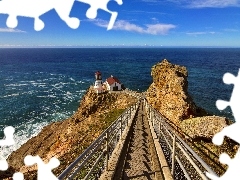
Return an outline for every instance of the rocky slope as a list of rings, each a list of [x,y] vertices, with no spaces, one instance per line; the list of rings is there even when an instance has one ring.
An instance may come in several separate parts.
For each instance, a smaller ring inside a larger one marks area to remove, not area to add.
[[[188,73],[186,67],[181,66],[172,64],[167,60],[165,58],[163,61],[153,66],[151,70],[151,75],[153,79],[153,83],[152,83],[147,91],[147,99],[152,106],[158,110],[167,118],[176,124],[179,124],[182,120],[197,116],[201,114],[207,114],[201,108],[197,107],[188,93],[188,83],[187,79]]]
[[[146,96],[148,102],[164,116],[169,119],[172,124],[179,128],[191,138],[203,138],[211,140],[214,135],[230,123],[225,118],[216,116],[210,116],[205,110],[201,108],[196,106],[188,92],[188,80],[187,82],[188,72],[186,67],[170,63],[168,60],[165,59],[153,66],[151,73],[153,79],[153,83],[152,83],[147,91]]]
[[[38,155],[47,162],[53,155],[60,160],[61,164],[54,172],[58,176],[67,166],[83,152],[83,150],[91,144],[111,122],[114,119],[121,113],[123,109],[136,102],[136,99],[124,93],[115,93],[111,94],[107,93],[98,95],[94,92],[92,88],[89,88],[84,96],[76,113],[71,117],[63,121],[53,123],[45,127],[38,136],[31,139],[15,152],[10,155],[8,159],[10,166],[9,171],[4,173],[0,174],[0,180],[4,177],[10,177],[12,173],[18,171],[23,172],[26,179],[36,179],[36,166],[28,168],[23,165],[23,158],[27,155]],[[188,73],[186,67],[172,64],[166,59],[152,67],[151,74],[153,78],[153,82],[150,86],[146,93],[146,97],[149,103],[164,116],[169,119],[170,123],[179,129],[184,138],[189,142],[194,150],[205,160],[214,166],[218,163],[219,165],[216,171],[221,170],[218,174],[221,174],[225,169],[218,162],[219,153],[226,152],[233,155],[236,149],[236,143],[227,140],[221,148],[214,146],[211,142],[212,136],[230,123],[226,118],[215,116],[211,116],[204,110],[196,105],[193,101],[188,92],[188,80],[187,82]]]
[[[198,117],[189,119],[187,119],[181,122],[180,127],[184,133],[185,133],[189,136],[185,136],[185,138],[197,139],[199,138],[204,139],[208,141],[212,141],[211,140],[216,133],[221,131],[223,128],[227,126],[227,120],[225,117],[213,116],[206,116],[202,117]]]
[[[188,80],[187,82],[188,73],[186,67],[181,66],[172,64],[167,60],[165,58],[163,61],[158,63],[152,67],[151,76],[152,74],[153,81],[146,93],[146,97],[149,103],[156,109],[164,116],[168,119],[170,123],[198,154],[200,156],[220,175],[225,171],[226,166],[223,166],[219,161],[219,155],[223,152],[227,153],[233,157],[236,152],[238,148],[237,143],[229,139],[225,139],[225,140],[222,146],[216,146],[212,143],[212,139],[214,135],[232,122],[224,117],[209,115],[204,109],[197,107],[190,96],[188,92]]]
[[[59,167],[53,171],[58,175],[75,159],[80,155],[83,150],[91,144],[112,121],[130,105],[136,102],[136,99],[124,93],[108,93],[97,95],[93,89],[94,88],[89,88],[84,96],[78,109],[72,117],[62,121],[53,123],[43,128],[43,130],[37,136],[32,138],[23,145],[16,151],[11,154],[7,160],[10,166],[9,171],[0,174],[0,179],[4,178],[11,177],[12,172],[16,172],[19,171],[24,173],[25,179],[36,179],[36,166],[29,167],[25,167],[23,163],[23,158],[27,155],[38,155],[47,162],[53,156],[57,157],[61,163]]]

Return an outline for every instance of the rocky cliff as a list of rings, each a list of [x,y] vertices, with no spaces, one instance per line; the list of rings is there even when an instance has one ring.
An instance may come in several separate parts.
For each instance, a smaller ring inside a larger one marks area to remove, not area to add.
[[[226,138],[222,146],[216,146],[212,143],[212,139],[214,135],[223,129],[223,128],[232,123],[232,122],[224,117],[209,115],[204,109],[197,107],[193,100],[190,96],[188,92],[188,80],[187,82],[188,73],[186,67],[181,66],[172,64],[167,60],[165,59],[152,67],[151,76],[152,74],[153,81],[146,93],[146,97],[149,103],[156,109],[164,116],[168,119],[170,124],[176,129],[185,140],[198,154],[206,162],[214,169],[216,173],[220,175],[225,172],[226,165],[225,167],[220,163],[218,158],[221,153],[224,152],[228,153],[232,158],[238,148],[237,143],[232,141]]]
[[[164,59],[164,60],[158,63],[152,67],[151,76],[152,74],[153,81],[146,93],[146,97],[149,103],[156,109],[164,116],[172,122],[175,127],[179,128],[190,138],[195,139],[199,138],[211,140],[214,134],[218,132],[230,123],[223,117],[211,116],[202,108],[196,106],[188,92],[188,80],[187,82],[188,72],[186,67],[170,63],[168,60]]]
[[[92,143],[101,133],[125,108],[134,103],[136,99],[124,93],[108,93],[97,95],[92,88],[89,88],[84,96],[76,113],[71,117],[63,121],[53,123],[45,127],[38,136],[32,138],[19,149],[11,154],[8,159],[10,167],[8,172],[0,173],[0,179],[11,177],[13,172],[22,171],[27,179],[36,179],[36,171],[37,167],[35,166],[29,168],[24,166],[23,159],[26,155],[38,155],[47,162],[53,156],[58,158],[61,163],[59,167],[53,171],[57,176]],[[175,65],[165,59],[151,68],[151,73],[153,81],[146,93],[146,97],[149,103],[171,122],[174,126],[180,128],[182,134],[184,134],[187,141],[190,139],[192,148],[207,162],[216,164],[219,163],[217,158],[221,152],[227,152],[230,154],[234,154],[237,144],[230,141],[225,142],[221,148],[215,147],[211,142],[212,136],[230,123],[226,118],[215,116],[211,116],[204,110],[196,105],[193,101],[188,92],[188,80],[187,82],[188,73],[186,67]]]
[[[188,80],[187,82],[188,73],[186,67],[172,64],[167,60],[165,58],[163,61],[153,66],[151,70],[151,75],[153,79],[153,83],[152,83],[147,91],[147,99],[152,106],[158,110],[167,118],[176,124],[179,124],[182,120],[197,116],[201,114],[207,114],[201,108],[197,107],[190,96],[188,92]]]
[[[124,111],[127,107],[136,102],[136,99],[124,93],[112,93],[96,94],[93,88],[89,88],[84,96],[78,109],[72,117],[62,121],[53,123],[43,128],[43,129],[37,136],[32,138],[23,145],[16,151],[11,154],[7,160],[10,166],[9,171],[0,174],[0,179],[4,178],[11,177],[12,173],[19,171],[24,173],[25,179],[36,179],[36,166],[28,167],[24,166],[23,160],[26,155],[38,155],[47,162],[53,156],[57,157],[61,163],[59,167],[53,171],[55,174],[59,174],[73,161],[82,153],[84,149],[90,145],[101,133],[105,129],[109,126],[112,121]]]

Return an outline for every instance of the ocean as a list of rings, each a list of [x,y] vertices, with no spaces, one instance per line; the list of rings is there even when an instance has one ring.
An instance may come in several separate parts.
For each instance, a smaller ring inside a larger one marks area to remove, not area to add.
[[[233,85],[227,85],[222,82],[222,77],[227,71],[237,76],[240,65],[240,48],[62,48],[31,48],[29,49],[24,48],[20,49],[0,49],[0,137],[3,137],[3,128],[10,125],[16,128],[15,137],[16,145],[1,150],[2,156],[7,156],[9,153],[18,148],[31,137],[37,135],[43,127],[52,122],[59,121],[71,116],[78,108],[81,98],[84,94],[87,88],[94,83],[94,73],[98,70],[102,72],[103,80],[112,75],[117,77],[127,88],[141,92],[146,91],[149,86],[152,82],[151,73],[151,67],[165,58],[172,63],[182,65],[187,67],[189,75],[188,80],[189,92],[197,105],[202,107],[212,113],[233,119],[232,113],[230,108],[220,112],[216,107],[215,103],[217,99],[229,100],[232,91]]]

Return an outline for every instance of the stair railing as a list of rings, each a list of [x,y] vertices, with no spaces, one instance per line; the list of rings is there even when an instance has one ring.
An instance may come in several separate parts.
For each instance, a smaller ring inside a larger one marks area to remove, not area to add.
[[[158,112],[148,103],[145,98],[145,104],[147,115],[150,120],[152,124],[166,159],[170,168],[171,173],[174,179],[183,179],[192,180],[192,179],[196,180],[200,179],[207,180],[206,172],[217,175],[194,151],[176,132],[167,122],[169,121]]]
[[[139,105],[139,101],[127,109],[108,127],[90,146],[72,163],[59,175],[58,179],[62,180],[65,179],[95,179],[99,178],[105,168],[107,170],[109,165],[108,161],[111,156],[114,149],[121,138],[124,131],[130,125],[129,123],[131,119],[135,114]]]

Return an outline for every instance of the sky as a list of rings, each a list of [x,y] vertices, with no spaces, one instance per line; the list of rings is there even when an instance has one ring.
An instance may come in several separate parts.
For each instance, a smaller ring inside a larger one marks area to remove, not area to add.
[[[0,0],[0,47],[103,47],[107,46],[114,47],[136,46],[151,47],[206,47],[240,47],[240,0],[123,0],[123,4],[119,5],[113,0],[109,1],[107,6],[109,10],[119,13],[112,29],[107,31],[107,26],[110,20],[111,14],[103,10],[98,10],[97,17],[94,19],[87,18],[86,13],[90,6],[76,0],[74,3],[70,12],[70,17],[75,17],[80,19],[80,26],[76,29],[70,28],[64,21],[60,19],[58,13],[53,9],[41,15],[40,18],[45,24],[44,29],[40,31],[34,31],[34,19],[29,17],[19,16],[17,18],[18,22],[17,27],[12,29],[7,27],[6,23],[8,16],[1,8],[3,2],[10,1],[20,1],[20,0]],[[11,14],[15,14],[12,12],[18,12],[18,9],[25,9],[20,5],[9,7]],[[107,1],[105,0],[88,0],[91,1]],[[58,2],[63,1],[72,1],[70,0],[58,0]],[[29,0],[32,1],[36,1],[35,5],[40,0]],[[30,4],[27,8],[31,8]],[[23,2],[28,0],[21,0]]]

